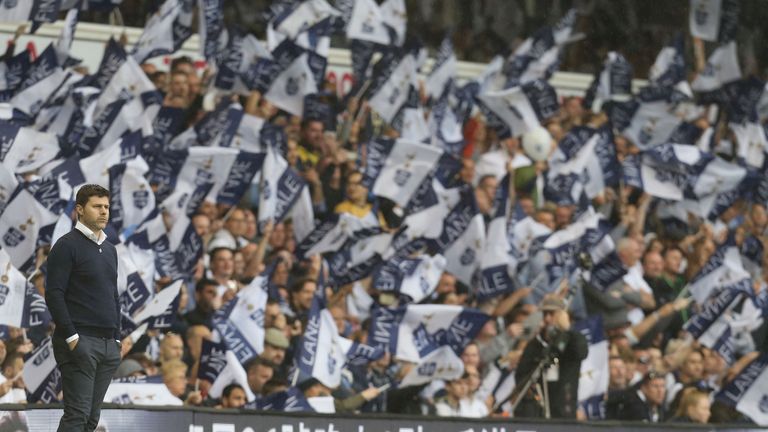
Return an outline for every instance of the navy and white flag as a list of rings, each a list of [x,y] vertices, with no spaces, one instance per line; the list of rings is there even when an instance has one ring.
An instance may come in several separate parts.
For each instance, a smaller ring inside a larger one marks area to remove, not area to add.
[[[239,362],[233,351],[226,349],[225,343],[218,343],[203,339],[202,344],[200,362],[197,378],[206,380],[212,384],[207,394],[213,398],[220,398],[223,390],[227,385],[234,383],[239,384],[246,393],[246,397],[248,402],[254,401],[256,398],[249,386],[246,372],[243,367]]]
[[[443,154],[442,150],[433,146],[402,139],[394,140],[380,139],[369,143],[368,161],[372,164],[366,167],[365,177],[372,183],[371,192],[375,195],[387,198],[404,208],[427,176],[433,170]]]
[[[110,38],[105,48],[99,68],[89,80],[89,85],[100,89],[104,89],[117,71],[123,64],[126,60],[128,56],[123,47],[114,38]]]
[[[0,63],[0,71],[4,73],[0,78],[0,89],[8,91],[8,96],[9,98],[25,78],[32,62],[29,50],[25,50],[9,58],[6,62]]]
[[[375,43],[381,45],[390,45],[391,39],[389,30],[385,24],[383,15],[379,5],[373,0],[357,0],[354,3],[346,29],[346,36],[348,40],[355,40]]]
[[[750,275],[743,267],[738,247],[730,240],[719,246],[709,258],[702,269],[692,278],[689,284],[689,291],[696,302],[702,306],[714,293],[724,289],[748,290],[751,285]]]
[[[727,84],[737,81],[742,77],[739,61],[736,42],[732,41],[718,47],[710,56],[707,60],[705,68],[696,77],[691,84],[691,89],[698,92],[711,92],[720,89]]]
[[[124,59],[104,83],[103,91],[97,100],[94,117],[98,117],[109,105],[119,100],[138,99],[146,109],[153,105],[154,109],[149,112],[145,121],[150,125],[159,109],[163,99],[157,97],[157,89],[135,59],[126,55]],[[115,67],[112,63],[104,66],[104,62],[113,60],[111,56],[102,60],[102,67]],[[120,58],[120,53],[115,53],[117,62]],[[151,134],[151,128],[146,134]],[[138,128],[134,125],[133,129]]]
[[[110,178],[109,182],[110,190],[110,223],[118,232],[123,229],[137,226],[148,217],[155,206],[155,198],[150,185],[143,175],[150,169],[141,157],[137,158],[122,164],[114,165],[109,169]]]
[[[249,81],[246,77],[256,78],[261,68],[257,65],[259,59],[271,60],[272,56],[263,43],[251,34],[243,35],[234,31],[230,31],[226,49],[222,54],[218,64],[214,85],[217,88],[234,91],[239,93],[246,94],[249,88],[257,87],[254,83]],[[266,88],[266,84],[259,84],[260,88]],[[268,61],[267,65],[271,67],[272,63]],[[255,70],[249,71],[253,65]]]
[[[665,143],[669,142],[669,139],[682,122],[682,119],[674,115],[672,111],[672,104],[667,101],[674,89],[660,89],[660,97],[649,100],[637,99],[629,102],[612,104],[612,108],[609,114],[614,124],[634,145],[643,150]]]
[[[279,153],[277,149],[269,148],[264,159],[261,175],[258,222],[261,227],[270,220],[277,223],[283,220],[298,201],[307,187],[306,183]]]
[[[389,56],[381,59],[378,63],[385,63],[390,62],[389,73],[374,74],[375,81],[371,86],[372,89],[369,104],[387,123],[391,123],[395,117],[407,101],[412,87],[414,86],[417,72],[416,67],[416,62],[413,56],[408,54],[399,59],[394,58]],[[391,64],[398,65],[392,68]]]
[[[431,138],[432,145],[443,149],[450,154],[459,154],[462,150],[464,146],[463,123],[454,111],[449,102],[450,96],[448,93],[439,98],[430,112],[427,122],[428,128],[428,133]]]
[[[132,319],[138,326],[146,322],[149,329],[161,329],[171,327],[176,317],[182,288],[182,280],[178,280],[160,291],[150,300],[145,304],[144,308],[135,314]]]
[[[428,352],[418,361],[400,382],[398,386],[402,388],[410,386],[421,385],[437,380],[452,380],[462,377],[464,370],[464,364],[459,354],[447,346],[439,346]]]
[[[55,47],[59,64],[63,66],[78,62],[78,60],[72,59],[69,55],[71,47],[73,41],[78,20],[78,8],[73,8],[67,12],[62,30],[56,42]]]
[[[293,60],[291,64],[275,78],[264,95],[264,97],[278,107],[296,116],[302,116],[304,109],[304,97],[318,92],[322,83],[316,81],[311,60],[323,58],[315,57],[311,58],[309,54],[305,53]]]
[[[729,383],[715,395],[716,399],[734,408],[759,425],[764,426],[768,425],[768,395],[766,391],[768,384],[768,353],[763,353],[751,362]]]
[[[166,0],[158,11],[147,20],[144,29],[131,54],[137,62],[142,63],[148,59],[162,55],[173,54],[192,34],[192,23],[193,15],[192,8],[193,2],[189,0]]]
[[[690,0],[689,21],[691,35],[702,39],[708,41],[728,42],[734,39],[738,30],[738,21],[740,9],[740,4],[738,0]]]
[[[13,171],[4,164],[0,164],[0,214],[2,214],[6,206],[10,200],[19,183]]]
[[[155,376],[151,377],[142,376],[136,377],[114,378],[110,384],[104,397],[104,402],[126,405],[177,406],[183,405],[183,401],[173,395],[163,381],[162,376]]]
[[[315,378],[329,388],[335,388],[340,385],[342,368],[346,362],[346,352],[341,345],[337,327],[330,312],[325,306],[322,293],[316,293],[309,313],[305,331],[302,336],[298,351],[295,357],[295,364],[302,379]]]
[[[61,6],[62,0],[39,0],[17,1],[11,0],[5,2],[0,13],[0,22],[9,22],[32,21],[33,25],[31,32],[32,34],[43,23],[49,23],[57,20]]]
[[[115,246],[118,252],[118,275],[117,282],[119,301],[121,309],[132,316],[149,301],[152,295],[151,291],[145,281],[146,272],[152,274],[148,267],[140,266],[141,261],[138,263],[134,261],[133,256],[137,248],[130,248],[124,244],[120,244]],[[154,258],[150,255],[149,259],[151,263]],[[138,253],[145,252],[139,249]]]
[[[227,38],[227,31],[224,25],[223,6],[224,0],[198,0],[199,20],[200,52],[207,61],[214,63],[219,54],[226,44]]]
[[[686,193],[687,197],[692,198],[701,198],[709,196],[713,196],[734,190],[740,185],[747,175],[747,169],[734,162],[729,162],[717,156],[709,157],[705,154],[701,159],[701,161],[693,167],[689,181],[689,187]]]
[[[141,150],[141,131],[137,131],[123,135],[117,143],[116,142],[104,149],[81,159],[76,155],[69,158],[52,171],[55,175],[63,177],[72,188],[84,183],[108,184],[109,178],[109,172],[108,167],[127,162],[136,158]]]
[[[46,404],[59,402],[58,397],[62,387],[61,373],[57,366],[54,356],[51,337],[48,337],[42,341],[38,347],[27,357],[24,363],[23,374],[23,379],[28,391],[27,402],[32,403],[42,402]]]
[[[472,283],[475,272],[480,268],[481,262],[480,258],[484,250],[486,238],[485,234],[486,230],[483,214],[479,212],[476,202],[473,198],[470,203],[463,200],[451,211],[443,222],[443,230],[440,236],[434,240],[437,250],[443,251],[447,261],[446,270],[455,276],[459,280],[468,285]]]
[[[567,276],[577,268],[576,258],[580,252],[585,251],[589,252],[593,262],[601,262],[606,256],[615,247],[609,235],[609,229],[604,218],[590,207],[587,211],[582,214],[575,222],[565,228],[552,233],[543,243],[541,256],[551,283]]]
[[[724,347],[727,349],[721,350],[727,356],[731,333],[731,327],[730,323],[732,319],[731,312],[747,295],[740,287],[726,287],[708,299],[699,312],[691,317],[683,328],[703,345],[711,349]]]
[[[396,257],[384,263],[373,275],[371,283],[372,288],[380,292],[394,292],[414,303],[418,303],[430,296],[436,287],[439,280],[446,267],[447,261],[442,255],[438,254],[434,256],[424,255],[413,258],[402,258]]]
[[[296,246],[296,255],[302,259],[313,255],[339,251],[345,245],[347,241],[352,239],[355,232],[368,228],[373,228],[378,226],[378,222],[374,214],[371,211],[370,215],[362,219],[348,213],[334,214],[325,219]]]
[[[620,53],[614,52],[609,52],[604,64],[603,69],[597,73],[586,93],[583,105],[595,112],[599,111],[604,102],[615,100],[627,100],[632,94],[632,84],[633,70],[632,66]]]
[[[385,232],[380,227],[359,230],[351,240],[347,242],[343,248],[326,259],[329,272],[329,281],[336,286],[344,285],[364,278],[370,275],[381,262],[392,241],[392,234]]]
[[[28,173],[36,170],[55,159],[59,151],[59,140],[54,134],[39,132],[29,127],[22,127],[6,121],[0,121],[0,159],[5,167],[18,174]]]
[[[766,132],[762,124],[755,122],[747,122],[745,123],[730,123],[729,126],[735,138],[736,148],[738,157],[747,165],[758,169],[763,167],[765,160],[765,155],[768,150],[768,140],[766,136]]]
[[[493,118],[488,122],[499,128],[500,137],[519,136],[534,128],[539,127],[541,122],[559,113],[559,103],[557,95],[553,87],[543,80],[538,80],[520,86],[498,91],[489,91],[481,93],[478,98],[481,108],[486,115]]]
[[[457,64],[457,60],[454,51],[450,34],[444,38],[440,46],[431,72],[425,80],[425,90],[428,98],[435,100],[441,97],[455,79]]]
[[[684,40],[682,34],[677,34],[670,45],[664,47],[657,56],[649,72],[649,79],[652,84],[664,87],[673,87],[682,81],[686,81],[686,66],[684,54]]]
[[[38,294],[36,289],[17,268],[12,265],[10,258],[4,249],[0,249],[0,324],[16,327],[28,328],[46,324],[51,321],[51,317],[44,299]]]
[[[262,411],[293,412],[315,412],[307,399],[299,389],[291,386],[288,390],[271,394],[256,401],[256,409]]]
[[[233,351],[239,361],[242,365],[263,351],[265,331],[264,326],[264,314],[268,295],[266,287],[269,279],[263,275],[255,278],[249,285],[238,292],[236,296],[221,308],[216,311],[213,317],[213,324],[229,350]]]
[[[578,203],[583,192],[590,199],[595,198],[607,187],[618,185],[621,175],[621,166],[618,161],[613,143],[613,135],[611,127],[605,126],[598,129],[583,126],[572,129],[560,142],[557,149],[549,158],[549,170],[547,174],[547,184],[544,192],[548,199],[558,202]]]
[[[587,358],[582,361],[578,389],[578,400],[580,405],[589,419],[604,419],[604,408],[602,404],[608,390],[609,376],[609,359],[608,342],[604,334],[602,316],[598,315],[576,323],[573,328],[585,336],[589,345]]]
[[[381,13],[384,23],[394,32],[395,36],[393,43],[396,46],[402,46],[405,41],[407,26],[407,14],[405,2],[404,0],[385,0],[381,5]]]
[[[260,170],[264,161],[264,155],[220,147],[206,147],[192,146],[188,151],[174,183],[179,184],[185,183],[198,186],[211,182],[214,183],[206,197],[207,201],[226,203],[232,205],[238,202],[247,189],[254,177]]]
[[[308,0],[310,1],[298,2],[292,4],[281,14],[277,16],[270,23],[275,30],[284,34],[291,39],[296,39],[298,35],[327,19],[334,16],[338,16],[342,13],[335,9],[324,0]]]
[[[31,116],[36,115],[45,104],[50,100],[52,96],[68,78],[68,73],[61,68],[58,62],[58,58],[53,44],[50,44],[34,61],[29,68],[16,93],[13,97],[10,102],[13,107]]]
[[[6,207],[0,219],[0,246],[9,254],[11,264],[15,267],[24,270],[34,263],[35,253],[38,246],[39,233],[43,228],[51,226],[57,222],[57,216],[48,210],[36,200],[34,196],[24,189],[19,189]]]
[[[692,167],[700,162],[706,155],[693,145],[664,144],[655,147],[640,154],[627,157],[623,163],[624,178],[627,185],[639,188],[656,197],[677,201],[682,200],[690,181]]]

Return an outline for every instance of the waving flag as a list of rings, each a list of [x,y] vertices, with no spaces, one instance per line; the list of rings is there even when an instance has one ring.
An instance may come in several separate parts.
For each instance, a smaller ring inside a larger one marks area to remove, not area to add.
[[[12,265],[10,257],[5,250],[0,249],[0,294],[0,324],[16,327],[27,328],[47,324],[51,319],[46,303],[38,293],[35,287],[29,283],[24,275]]]
[[[765,160],[765,155],[768,150],[768,141],[765,130],[760,123],[753,122],[741,123],[730,123],[729,126],[733,133],[736,139],[738,157],[747,165],[755,168],[759,168],[763,167]]]
[[[481,266],[480,257],[483,252],[486,239],[484,217],[479,211],[473,195],[470,200],[464,199],[448,214],[443,222],[443,229],[440,235],[434,241],[435,249],[444,253],[447,262],[446,270],[455,276],[459,280],[468,285],[472,283],[475,272]]]
[[[424,255],[417,258],[394,258],[388,261],[375,272],[372,279],[372,287],[380,292],[394,292],[406,297],[410,302],[418,303],[430,296],[436,287],[446,266],[446,259],[440,254],[434,256]]]
[[[324,0],[310,0],[308,1],[295,3],[281,15],[276,17],[271,23],[274,29],[284,34],[291,39],[296,39],[299,34],[327,19],[331,17],[340,15],[340,12],[332,7]]]
[[[23,374],[23,379],[28,392],[27,402],[32,403],[42,402],[46,404],[59,402],[58,396],[62,387],[62,380],[61,373],[57,366],[54,356],[51,338],[49,337],[42,341],[38,347],[34,349],[26,359],[24,363]]]
[[[649,72],[649,80],[654,84],[663,87],[673,87],[682,81],[686,81],[686,67],[684,53],[684,40],[682,34],[677,34],[673,40],[672,44],[663,48],[657,56]]]
[[[306,183],[274,148],[269,148],[265,157],[261,177],[259,211],[258,219],[260,224],[265,224],[268,220],[272,220],[276,223],[282,221],[307,188]]]
[[[609,357],[608,344],[603,329],[603,321],[601,316],[596,316],[574,324],[574,330],[578,331],[586,337],[589,347],[587,358],[582,361],[578,389],[578,397],[579,403],[589,419],[604,419],[604,408],[602,404],[608,390],[609,376]]]
[[[423,181],[436,165],[443,151],[432,146],[401,139],[395,140],[379,139],[368,144],[368,163],[364,174],[365,180],[370,186],[373,194],[390,199],[402,207],[406,206]]]
[[[238,360],[233,351],[226,349],[225,343],[217,343],[207,340],[203,340],[201,350],[200,365],[197,378],[203,379],[210,382],[211,386],[208,392],[209,396],[215,398],[221,398],[223,389],[231,383],[239,384],[244,389],[248,403],[254,401],[256,397],[251,390],[248,381],[247,374],[243,367]]]
[[[6,207],[0,219],[0,245],[9,254],[11,264],[23,271],[34,262],[40,230],[56,223],[57,216],[45,208],[26,190],[20,189]]]
[[[436,103],[430,112],[429,117],[427,122],[432,145],[443,149],[450,154],[459,154],[462,150],[464,146],[463,125],[459,118],[449,103],[450,95],[445,93]]]
[[[374,73],[374,81],[371,85],[372,89],[369,104],[386,122],[391,123],[396,115],[407,101],[416,77],[416,66],[415,59],[410,54],[398,59],[393,56],[388,56],[379,60],[379,64],[389,66],[380,73]]]
[[[122,405],[179,406],[183,405],[183,401],[173,395],[165,384],[161,376],[147,377],[129,377],[113,379],[108,388],[104,398],[104,402],[113,403]]]
[[[304,97],[310,94],[317,93],[322,83],[315,80],[313,71],[310,65],[310,60],[308,54],[302,54],[292,62],[290,66],[277,76],[270,86],[264,96],[278,107],[298,116],[302,115],[304,108]]]
[[[689,18],[690,30],[692,36],[700,38],[706,41],[712,41],[727,42],[735,38],[738,27],[738,21],[740,9],[740,4],[738,0],[690,0]]]
[[[393,42],[395,46],[402,46],[405,40],[407,25],[407,14],[405,2],[404,0],[385,0],[381,5],[381,15],[384,22],[395,34],[395,39]]]
[[[57,20],[62,0],[30,0],[26,1],[13,1],[4,3],[0,16],[0,22],[8,22],[33,21],[32,34],[43,23],[49,23]]]
[[[734,408],[751,419],[759,425],[764,426],[768,425],[768,395],[765,390],[768,386],[768,353],[763,353],[751,362],[729,383],[715,395],[716,399]]]
[[[700,92],[711,92],[720,89],[725,85],[741,79],[742,75],[739,65],[736,41],[732,41],[717,48],[708,59],[704,70],[699,73],[691,84],[691,88],[695,91]]]
[[[132,319],[139,326],[147,321],[149,329],[169,328],[175,319],[182,287],[182,280],[177,280],[167,287],[158,292]]]
[[[31,128],[23,127],[4,121],[0,121],[0,159],[5,167],[19,174],[28,173],[36,170],[54,159],[58,153],[59,146],[57,137],[51,134],[37,131]]]
[[[149,301],[152,294],[143,277],[148,273],[152,273],[145,267],[141,267],[133,260],[132,256],[135,252],[130,251],[128,246],[124,244],[115,245],[118,253],[118,274],[117,283],[120,307],[123,311],[132,316]],[[148,258],[152,260],[153,256]]]
[[[722,245],[718,246],[715,252],[709,258],[702,269],[690,280],[689,291],[698,304],[704,304],[711,295],[716,292],[727,287],[729,288],[745,290],[749,288],[750,284],[750,275],[743,267],[739,251],[737,247],[731,241],[727,241]]]
[[[330,388],[337,388],[341,382],[341,371],[346,361],[346,353],[341,345],[337,327],[332,316],[321,299],[322,294],[316,293],[310,310],[306,327],[302,337],[300,346],[295,358],[296,365],[301,375],[306,378],[313,377]]]
[[[221,336],[226,345],[228,350],[233,351],[239,361],[242,365],[263,351],[264,338],[265,334],[264,325],[264,313],[268,295],[266,289],[267,278],[260,276],[255,278],[248,286],[239,291],[235,298],[214,313],[213,322],[214,326]]]
[[[627,184],[639,188],[656,197],[673,200],[681,200],[689,182],[691,167],[699,163],[703,156],[702,152],[694,146],[666,144],[658,146],[639,155],[627,157],[623,163],[624,177]]]
[[[428,97],[434,100],[438,100],[455,78],[457,63],[450,34],[444,38],[439,48],[437,54],[432,70],[425,82],[425,89]]]
[[[172,54],[179,49],[192,33],[192,0],[166,0],[158,11],[148,19],[144,26],[144,30],[133,50],[132,55],[138,63],[142,63],[148,59],[162,55]]]
[[[224,27],[223,4],[224,0],[198,0],[200,48],[200,52],[207,61],[214,63],[222,48],[226,45],[227,36],[227,31]]]
[[[359,0],[354,2],[350,17],[346,29],[346,33],[347,39],[360,41],[371,42],[382,45],[389,45],[391,40],[389,31],[385,24],[380,7],[374,0]]]
[[[111,215],[110,222],[118,232],[122,229],[139,225],[151,212],[155,206],[155,198],[151,188],[144,175],[149,169],[146,163],[141,157],[137,158],[123,164],[114,165],[109,169],[110,177],[110,199],[111,203],[110,210]]]
[[[733,348],[731,340],[731,311],[745,299],[744,287],[732,286],[721,290],[710,297],[697,314],[691,317],[683,328],[703,345],[720,353],[729,364],[733,359]]]
[[[560,142],[557,150],[553,153],[548,162],[550,168],[547,174],[547,183],[544,193],[550,199],[556,202],[578,203],[583,192],[589,200],[601,194],[606,187],[618,185],[621,173],[621,167],[617,159],[611,127],[607,126],[597,129],[582,126],[573,128]]]
[[[72,59],[69,55],[78,20],[78,9],[74,8],[67,12],[64,22],[64,26],[56,42],[55,48],[57,54],[58,64],[65,66],[78,62],[78,60]]]
[[[604,64],[603,69],[596,74],[591,84],[586,93],[583,105],[595,112],[599,111],[603,103],[614,100],[625,100],[632,96],[632,82],[633,70],[632,66],[620,53],[614,52],[609,52]]]
[[[559,112],[559,102],[554,88],[545,81],[538,80],[520,86],[498,91],[489,91],[478,95],[478,101],[484,113],[490,117],[489,123],[500,129],[500,137],[520,136],[532,129],[540,126],[540,122],[552,117]]]

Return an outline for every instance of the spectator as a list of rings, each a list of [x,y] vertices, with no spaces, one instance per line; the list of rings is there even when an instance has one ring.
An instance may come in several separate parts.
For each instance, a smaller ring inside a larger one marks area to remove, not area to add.
[[[708,423],[711,414],[710,409],[710,402],[709,395],[705,392],[692,388],[686,388],[683,392],[679,405],[674,416],[668,421],[678,423],[697,423],[704,424]]]
[[[217,281],[209,279],[200,279],[195,286],[195,309],[184,315],[184,319],[188,326],[203,325],[211,329],[212,327],[211,319],[215,311],[221,304],[217,288],[219,284]]]
[[[276,366],[281,366],[285,358],[286,351],[289,347],[290,343],[283,332],[275,328],[270,328],[265,331],[264,345],[264,349],[261,355],[262,358],[270,362]]]
[[[274,377],[275,365],[261,357],[256,357],[249,361],[244,367],[246,371],[248,384],[250,389],[255,395],[263,395],[264,385]]]
[[[612,394],[609,398],[606,404],[606,416],[608,419],[633,421],[643,421],[653,423],[658,423],[665,420],[665,412],[663,406],[666,391],[664,375],[651,370],[643,379],[640,384],[639,388],[630,388],[624,391]]]
[[[363,177],[360,172],[354,171],[348,174],[346,181],[346,199],[337,205],[334,210],[337,213],[348,213],[358,218],[362,219],[373,216],[372,210],[372,206],[368,201],[368,189],[362,183]]]
[[[220,407],[227,409],[239,409],[245,406],[246,402],[247,403],[245,390],[238,384],[232,383],[223,388]]]

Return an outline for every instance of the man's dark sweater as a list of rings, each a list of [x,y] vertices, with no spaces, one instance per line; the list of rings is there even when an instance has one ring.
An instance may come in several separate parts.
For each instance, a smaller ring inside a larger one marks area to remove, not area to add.
[[[46,281],[46,302],[56,325],[55,336],[67,338],[75,334],[99,337],[120,339],[120,310],[117,287],[117,254],[114,245],[105,240],[100,246],[76,228],[56,241],[48,257],[48,271]]]

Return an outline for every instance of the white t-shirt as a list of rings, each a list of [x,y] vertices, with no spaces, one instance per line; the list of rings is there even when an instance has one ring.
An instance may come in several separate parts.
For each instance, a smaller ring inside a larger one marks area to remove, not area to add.
[[[473,396],[471,397],[462,399],[460,402],[460,414],[462,417],[479,418],[487,417],[489,413],[487,407],[483,401]]]
[[[639,260],[635,265],[628,269],[627,273],[623,276],[623,282],[633,289],[637,291],[653,294],[652,288],[648,284],[643,277],[643,270]],[[627,319],[634,325],[639,324],[645,317],[645,316],[641,308],[635,307],[628,312]]]
[[[0,404],[26,403],[26,394],[24,389],[12,388],[7,393],[0,397]],[[6,383],[7,379],[4,375],[0,374],[0,384]]]

